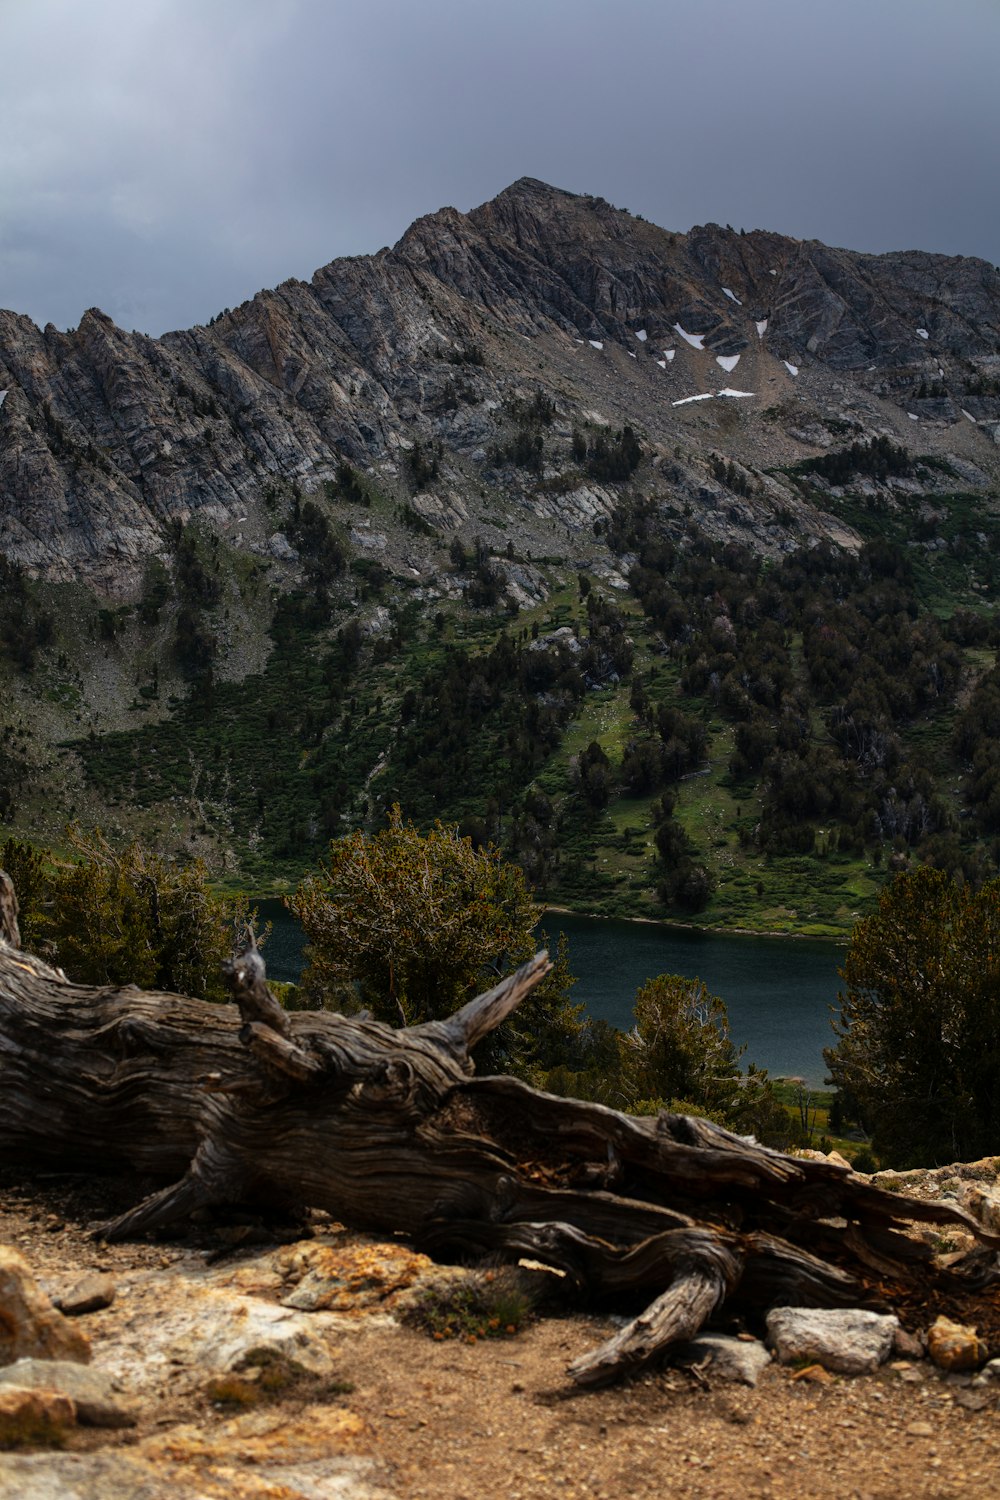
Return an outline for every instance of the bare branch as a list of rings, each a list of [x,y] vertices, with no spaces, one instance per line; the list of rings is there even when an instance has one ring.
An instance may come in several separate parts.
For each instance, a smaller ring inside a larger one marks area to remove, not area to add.
[[[470,1001],[445,1021],[428,1023],[413,1030],[441,1036],[452,1050],[467,1053],[485,1036],[498,1027],[517,1007],[552,968],[547,951],[542,950],[488,991]]]

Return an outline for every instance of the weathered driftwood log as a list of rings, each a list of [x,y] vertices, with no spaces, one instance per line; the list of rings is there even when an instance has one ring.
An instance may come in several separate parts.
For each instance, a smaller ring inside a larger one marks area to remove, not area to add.
[[[170,1184],[102,1230],[117,1240],[175,1223],[198,1208],[235,1202],[298,1203],[326,1209],[353,1227],[403,1233],[431,1253],[534,1258],[564,1273],[564,1284],[587,1298],[627,1295],[651,1302],[646,1311],[569,1372],[579,1384],[607,1382],[655,1357],[721,1311],[759,1315],[773,1304],[878,1305],[932,1282],[969,1295],[997,1282],[994,1254],[971,1256],[963,1267],[940,1271],[926,1246],[899,1231],[904,1220],[964,1225],[986,1246],[1000,1247],[956,1207],[903,1199],[829,1162],[790,1158],[686,1116],[631,1117],[599,1105],[547,1095],[509,1077],[474,1077],[469,1050],[510,1013],[550,967],[544,953],[446,1020],[398,1030],[368,1019],[313,1012],[286,1014],[267,989],[262,960],[254,948],[228,966],[235,1004],[223,1006],[130,988],[83,988],[15,946],[16,926],[0,942],[0,1158],[86,1170],[138,1169]]]

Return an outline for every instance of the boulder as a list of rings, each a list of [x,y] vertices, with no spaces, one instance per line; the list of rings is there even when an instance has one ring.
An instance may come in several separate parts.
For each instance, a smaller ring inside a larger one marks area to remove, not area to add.
[[[66,1429],[74,1424],[77,1414],[73,1400],[64,1394],[49,1390],[38,1390],[15,1385],[0,1387],[0,1448],[42,1445],[52,1443],[59,1445]]]
[[[958,1201],[989,1233],[1000,1234],[1000,1186],[995,1182],[973,1181],[962,1184],[958,1194]]]
[[[702,1334],[682,1347],[677,1356],[677,1362],[684,1365],[703,1365],[704,1361],[710,1361],[705,1373],[725,1381],[756,1386],[760,1373],[771,1361],[771,1353],[760,1340],[746,1340],[731,1336],[718,1334]]]
[[[135,1417],[114,1393],[111,1377],[98,1369],[69,1361],[24,1358],[0,1371],[0,1396],[10,1387],[51,1394],[56,1393],[73,1401],[78,1419],[82,1424],[106,1428],[121,1428],[135,1425]]]
[[[281,532],[274,532],[268,540],[268,551],[277,561],[294,562],[298,560],[299,553],[290,543],[286,535]]]
[[[364,1242],[343,1246],[304,1242],[288,1247],[278,1255],[276,1262],[288,1288],[280,1298],[284,1306],[301,1311],[328,1310],[351,1313],[374,1307],[391,1309],[399,1294],[432,1277],[437,1269],[427,1256],[400,1246]]]
[[[105,1447],[97,1452],[0,1454],[0,1495],[18,1500],[180,1500],[312,1500],[388,1500],[399,1492],[395,1485],[391,1492],[378,1483],[381,1467],[371,1455],[375,1438],[360,1417],[340,1407],[324,1404],[294,1412],[253,1412],[212,1427],[179,1426],[128,1449]]]
[[[987,1348],[973,1327],[956,1323],[944,1316],[939,1316],[928,1330],[928,1353],[934,1364],[947,1371],[965,1371],[975,1369],[987,1358]]]
[[[893,1352],[901,1358],[918,1360],[923,1359],[925,1352],[924,1342],[918,1335],[911,1333],[900,1326],[894,1335],[893,1342]]]
[[[775,1308],[766,1317],[768,1336],[780,1362],[786,1364],[804,1362],[817,1363],[832,1371],[849,1375],[872,1373],[888,1358],[893,1349],[895,1335],[900,1326],[896,1317],[858,1309]]]
[[[0,1368],[24,1357],[70,1360],[85,1363],[90,1360],[90,1344],[85,1334],[60,1313],[39,1287],[26,1260],[11,1247],[0,1245]]]
[[[53,1305],[67,1316],[78,1316],[110,1307],[114,1301],[116,1290],[115,1284],[111,1277],[101,1273],[93,1272],[84,1277],[72,1287],[66,1295],[56,1298]]]

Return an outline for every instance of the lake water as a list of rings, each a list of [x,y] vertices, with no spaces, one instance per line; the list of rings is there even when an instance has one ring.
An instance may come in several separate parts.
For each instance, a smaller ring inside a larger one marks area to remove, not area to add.
[[[824,1079],[823,1048],[835,1042],[830,1023],[839,985],[837,970],[843,959],[844,947],[830,942],[700,933],[650,924],[579,917],[549,911],[541,923],[553,951],[560,932],[567,933],[571,971],[578,977],[571,997],[585,1004],[589,1013],[626,1030],[631,1024],[635,991],[650,978],[666,973],[697,977],[726,1002],[733,1041],[748,1044],[742,1064],[753,1061],[775,1076],[799,1076],[815,1087]],[[260,918],[274,923],[265,954],[269,973],[278,980],[295,981],[301,972],[304,938],[300,928],[279,901],[259,901]]]

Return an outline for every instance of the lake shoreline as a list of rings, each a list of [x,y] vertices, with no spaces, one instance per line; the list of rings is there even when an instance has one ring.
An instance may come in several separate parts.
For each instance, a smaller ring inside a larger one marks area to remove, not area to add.
[[[641,916],[629,917],[611,914],[582,911],[568,907],[544,904],[538,926],[543,923],[548,913],[593,921],[621,922],[673,931],[698,934],[707,937],[744,937],[807,943],[835,944],[847,948],[851,937],[840,934],[821,934],[741,927],[703,926],[695,923]]]
[[[538,926],[543,923],[547,914],[604,922],[622,922],[674,932],[692,933],[710,937],[757,938],[797,943],[833,944],[847,948],[851,940],[850,935],[842,933],[814,933],[739,926],[708,926],[674,919],[601,913],[548,903],[539,903],[541,910]],[[244,891],[237,892],[251,902],[264,901],[286,901],[292,890],[273,888],[249,895]]]

